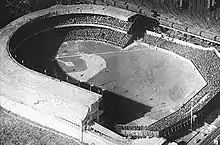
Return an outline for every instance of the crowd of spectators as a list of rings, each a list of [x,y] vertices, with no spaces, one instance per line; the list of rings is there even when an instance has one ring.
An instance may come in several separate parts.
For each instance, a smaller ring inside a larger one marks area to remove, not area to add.
[[[169,127],[190,115],[188,113],[191,108],[191,105],[197,105],[197,107],[193,110],[196,111],[200,109],[212,98],[220,91],[220,74],[219,70],[220,66],[220,58],[216,55],[214,51],[196,49],[185,45],[174,43],[165,39],[152,36],[146,34],[143,41],[148,44],[174,52],[182,56],[191,60],[204,78],[207,81],[208,85],[204,88],[196,95],[182,106],[179,110],[160,120],[149,126],[134,126],[130,131],[126,130],[126,133],[134,134],[143,136],[158,135],[158,131],[164,130],[165,128]],[[73,30],[68,33],[65,37],[65,41],[72,40],[92,40],[99,41],[112,44],[120,47],[124,47],[132,37],[131,35],[110,29],[105,28],[93,27],[87,27],[77,27]],[[60,25],[75,24],[96,24],[108,26],[122,30],[128,31],[132,24],[132,23],[120,20],[119,19],[107,16],[95,15],[79,15],[66,21],[61,23]],[[168,37],[180,39],[184,41],[193,43],[205,47],[215,46],[218,44],[207,42],[209,41],[199,39],[173,30],[169,30],[155,29],[155,32],[168,36]],[[94,86],[77,81],[66,77],[65,81],[78,85],[86,89],[95,91],[98,93],[102,93],[102,90]],[[198,103],[199,101],[209,91],[209,99],[202,102]]]
[[[132,22],[129,22],[118,19],[113,17],[101,15],[97,15],[87,14],[89,15],[83,14],[78,14],[80,15],[75,15],[75,17],[71,17],[67,20],[64,21],[60,23],[60,25],[64,25],[77,24],[94,24],[107,26],[121,30],[125,31],[127,32],[130,28],[132,24]]]
[[[65,40],[63,41],[76,40],[90,40],[99,41],[112,44],[113,45],[120,47],[125,47],[127,43],[128,43],[132,36],[128,34],[127,34],[117,31],[111,29],[96,27],[75,27],[74,30],[70,31],[65,37]]]
[[[121,126],[117,126],[116,129],[119,133],[124,135],[128,137],[135,138],[139,138],[154,137],[158,137],[159,135],[159,131],[148,130],[146,126],[139,125],[133,126],[119,125]],[[122,129],[117,129],[117,127],[120,128]]]
[[[150,44],[168,50],[172,51],[191,60],[205,79],[207,81],[208,85],[203,89],[195,96],[185,104],[176,112],[167,117],[166,117],[161,120],[160,120],[151,127],[153,129],[159,129],[159,130],[163,128],[162,125],[160,128],[158,125],[159,122],[162,122],[159,124],[163,124],[167,127],[187,116],[185,113],[189,111],[191,107],[191,104],[194,105],[208,92],[211,94],[209,94],[210,98],[214,97],[216,95],[215,90],[215,89],[219,88],[219,81],[220,75],[219,71],[220,63],[220,58],[216,55],[214,51],[202,50],[197,49],[186,46],[168,41],[161,38],[152,38],[155,36],[152,36],[146,35],[145,41],[147,44],[150,39]],[[198,105],[197,108],[201,108],[206,104],[205,102]],[[159,43],[156,42],[159,41],[163,41]],[[151,37],[151,39],[148,38]],[[196,107],[195,110],[197,110]]]
[[[154,30],[157,33],[167,36],[171,38],[174,38],[185,41],[185,42],[189,42],[197,45],[203,46],[205,48],[213,47],[217,47],[220,48],[220,44],[208,41],[209,40],[203,39],[198,37],[183,33],[182,32],[171,29],[161,27],[160,25],[159,27],[155,27]]]
[[[134,127],[131,129],[126,131],[126,127],[122,128],[121,127],[121,132],[124,128],[124,132],[128,135],[132,135],[136,131],[138,135],[139,130],[160,131],[162,131],[165,133],[169,132],[172,128],[171,126],[172,126],[177,123],[182,124],[182,120],[190,115],[190,111],[192,106],[195,106],[193,110],[193,112],[199,111],[201,109],[220,91],[220,74],[219,70],[220,66],[220,59],[217,55],[215,51],[198,49],[189,46],[176,43],[173,42],[163,38],[164,37],[158,37],[146,34],[144,37],[143,42],[160,48],[174,52],[192,61],[192,62],[206,81],[207,82],[207,86],[206,86],[192,98],[187,102],[184,103],[180,109],[164,118],[148,126],[142,126]],[[207,99],[200,101],[205,95]],[[167,131],[163,131],[166,130],[166,129],[167,127]]]

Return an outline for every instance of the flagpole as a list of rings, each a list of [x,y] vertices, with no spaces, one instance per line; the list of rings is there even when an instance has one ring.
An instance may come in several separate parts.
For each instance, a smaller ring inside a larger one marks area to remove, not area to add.
[[[193,130],[193,111],[192,110],[193,110],[192,106],[193,108],[192,104],[193,106],[192,102],[193,104],[193,99],[192,97],[191,105],[191,113],[190,111],[191,115],[190,114],[191,118],[191,130]]]

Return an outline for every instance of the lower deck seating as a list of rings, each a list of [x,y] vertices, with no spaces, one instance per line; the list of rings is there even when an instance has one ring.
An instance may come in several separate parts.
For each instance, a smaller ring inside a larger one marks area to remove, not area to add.
[[[89,15],[83,14],[79,15],[70,15],[66,20],[62,21],[59,25],[63,25],[76,24],[96,24],[100,25],[107,26],[121,30],[125,31],[127,32],[130,28],[132,24],[132,22],[124,21],[113,17],[101,15],[95,15],[87,14]]]
[[[131,35],[127,34],[117,31],[111,29],[95,27],[90,27],[87,26],[83,27],[76,27],[72,29],[67,34],[65,37],[64,41],[75,40],[92,40],[99,41],[112,44],[113,45],[120,47],[125,47],[127,43],[128,43],[131,38]]]

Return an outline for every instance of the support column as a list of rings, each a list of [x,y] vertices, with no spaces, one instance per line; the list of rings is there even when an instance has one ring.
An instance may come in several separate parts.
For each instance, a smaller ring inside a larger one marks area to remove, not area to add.
[[[99,122],[99,99],[97,102],[97,109],[98,107],[97,111],[97,115],[96,118],[98,124]]]
[[[179,7],[182,8],[183,8],[183,0],[180,0]]]
[[[80,142],[83,142],[83,121],[81,121],[80,128]]]

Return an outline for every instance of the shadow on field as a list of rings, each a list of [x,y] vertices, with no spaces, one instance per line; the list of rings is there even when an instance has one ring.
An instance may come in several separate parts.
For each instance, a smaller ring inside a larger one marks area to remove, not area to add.
[[[152,107],[136,102],[132,100],[119,95],[113,93],[109,91],[104,91],[104,92],[101,103],[100,104],[100,109],[104,110],[104,112],[100,117],[100,121],[103,121],[103,125],[108,128],[112,130],[114,130],[114,126],[117,124],[126,124],[132,121],[144,116],[148,111],[149,113]]]
[[[66,73],[61,68],[56,60],[57,51],[65,39],[68,35],[74,28],[51,29],[46,31],[38,31],[40,24],[45,24],[42,22],[32,25],[26,25],[18,30],[11,39],[10,44],[10,50],[12,55],[18,62],[27,67],[31,69],[39,72],[43,74],[48,75],[54,78],[58,78],[59,80],[68,82],[75,85],[79,85],[83,88],[88,90],[90,89],[90,85],[86,83],[80,82],[70,77],[68,77]],[[110,129],[114,130],[114,126],[117,124],[125,124],[130,122],[141,117],[145,114],[151,110],[151,107],[141,104],[119,95],[113,93],[108,91],[104,91],[103,96],[100,106],[104,113],[99,120],[104,121],[103,125]],[[118,68],[114,65],[118,63],[114,61],[117,59],[115,58],[110,60],[113,65],[112,71]],[[99,93],[101,92],[99,88],[95,87],[91,87],[94,92]],[[118,74],[115,71],[111,77],[117,79]],[[30,28],[36,28],[36,30]],[[40,33],[33,33],[38,32]]]

